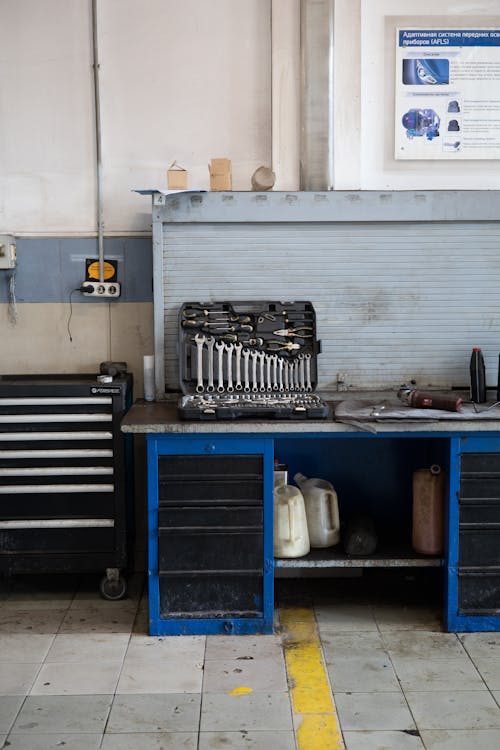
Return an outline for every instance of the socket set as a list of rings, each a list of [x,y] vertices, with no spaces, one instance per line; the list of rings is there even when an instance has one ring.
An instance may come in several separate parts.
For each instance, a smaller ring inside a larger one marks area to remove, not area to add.
[[[183,303],[179,313],[179,349],[180,381],[183,393],[179,405],[179,415],[185,419],[233,419],[243,417],[260,417],[270,419],[323,419],[330,415],[328,405],[314,393],[317,383],[317,356],[320,351],[320,343],[316,338],[316,322],[314,308],[310,302],[253,302],[239,302]]]

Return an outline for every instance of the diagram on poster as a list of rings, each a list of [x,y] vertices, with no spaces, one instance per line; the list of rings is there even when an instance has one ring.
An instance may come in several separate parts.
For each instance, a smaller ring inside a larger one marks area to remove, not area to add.
[[[500,159],[500,29],[453,30],[397,29],[395,119],[395,159]]]

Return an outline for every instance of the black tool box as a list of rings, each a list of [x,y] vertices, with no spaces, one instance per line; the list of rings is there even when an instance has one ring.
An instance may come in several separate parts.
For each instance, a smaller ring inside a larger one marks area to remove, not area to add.
[[[179,314],[179,349],[180,383],[183,393],[179,405],[180,418],[192,420],[213,420],[258,417],[266,419],[325,419],[330,414],[328,405],[314,392],[317,384],[317,357],[321,348],[316,336],[316,318],[313,306],[310,302],[271,302],[267,301],[237,302],[222,301],[209,303],[187,302],[182,305]]]

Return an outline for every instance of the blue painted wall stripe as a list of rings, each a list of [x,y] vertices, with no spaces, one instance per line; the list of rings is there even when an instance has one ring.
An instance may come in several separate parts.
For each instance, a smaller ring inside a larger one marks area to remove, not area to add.
[[[36,238],[32,239],[17,239],[17,267],[15,271],[15,290],[17,303],[67,303],[72,290],[78,288],[85,279],[85,259],[98,257],[97,239],[87,238]],[[152,287],[153,278],[152,261],[152,243],[150,238],[117,237],[105,239],[104,246],[105,259],[118,261],[118,280],[122,286],[122,293],[120,299],[113,302],[153,302]],[[8,287],[11,271],[0,271],[0,303],[8,303]],[[73,303],[95,304],[95,300],[74,292],[71,297]]]

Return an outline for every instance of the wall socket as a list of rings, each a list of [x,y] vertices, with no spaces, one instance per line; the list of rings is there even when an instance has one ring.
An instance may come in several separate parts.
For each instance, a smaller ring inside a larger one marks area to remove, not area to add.
[[[81,286],[82,293],[87,296],[106,298],[119,298],[121,291],[120,284],[117,282],[84,281]]]
[[[17,259],[16,254],[16,245],[14,235],[0,235],[0,269],[8,269],[15,268]]]

